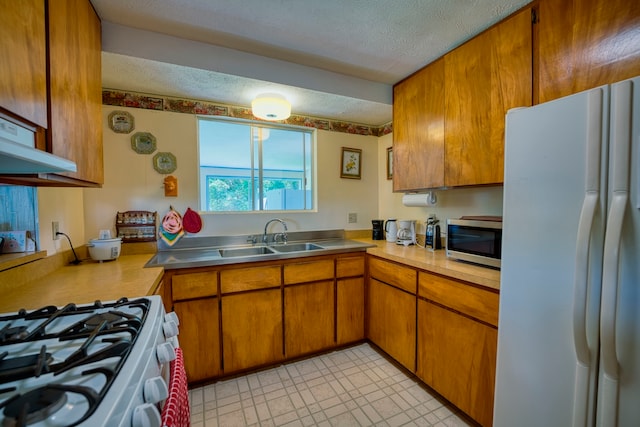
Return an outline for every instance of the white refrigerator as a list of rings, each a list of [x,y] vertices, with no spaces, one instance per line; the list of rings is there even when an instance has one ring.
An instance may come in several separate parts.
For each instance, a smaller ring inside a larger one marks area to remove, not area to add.
[[[494,419],[494,427],[640,426],[640,196],[640,81],[640,77],[527,108],[510,110],[507,115],[506,128],[502,263]]]

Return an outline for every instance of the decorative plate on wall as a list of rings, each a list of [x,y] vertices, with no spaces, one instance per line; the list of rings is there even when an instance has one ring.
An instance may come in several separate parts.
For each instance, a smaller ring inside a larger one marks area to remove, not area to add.
[[[156,149],[156,138],[151,133],[145,132],[138,132],[131,136],[131,146],[133,150],[140,154],[149,154],[153,153]]]
[[[125,111],[114,111],[108,115],[108,124],[111,130],[117,133],[129,133],[135,128],[135,124],[134,117],[129,113]]]
[[[177,167],[177,162],[176,158],[172,153],[168,152],[158,152],[153,158],[153,166],[155,170],[159,173],[163,174],[167,174],[171,173],[175,171]]]

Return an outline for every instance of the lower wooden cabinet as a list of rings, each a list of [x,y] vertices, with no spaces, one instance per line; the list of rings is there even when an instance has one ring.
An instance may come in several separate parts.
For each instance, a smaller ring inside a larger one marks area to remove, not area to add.
[[[489,326],[425,300],[418,300],[418,354],[417,375],[431,387],[483,426],[492,426],[493,404],[497,341],[497,329]]]
[[[418,346],[417,375],[431,387],[483,426],[491,426],[493,417],[494,387],[496,365],[498,312],[499,297],[498,293],[453,279],[421,271],[419,275],[418,290]]]
[[[334,335],[334,281],[323,281],[319,282],[285,287],[284,292],[285,345],[285,356],[290,358],[315,352],[335,346]]]
[[[415,373],[416,355],[416,296],[375,279],[370,279],[368,293],[368,317],[369,323],[368,338],[384,351],[409,370]]]
[[[222,296],[222,320],[224,373],[230,373],[275,363],[283,359],[283,344],[282,300],[280,288]]]
[[[221,371],[219,316],[218,298],[202,298],[204,299],[174,302],[173,308],[180,321],[180,332],[178,337],[180,345],[185,355],[185,368],[189,382],[195,382],[219,376]]]
[[[337,344],[341,345],[365,339],[365,284],[364,280],[365,266],[365,258],[364,254],[359,254],[354,256],[345,256],[337,258],[336,263],[336,336]]]
[[[355,277],[357,278],[339,279],[337,281],[336,312],[337,344],[341,345],[362,340],[365,338],[364,325],[364,300],[365,294],[363,277]]]

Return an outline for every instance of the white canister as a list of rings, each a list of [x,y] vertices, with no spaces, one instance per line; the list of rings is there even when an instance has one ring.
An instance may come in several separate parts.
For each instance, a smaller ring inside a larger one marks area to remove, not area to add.
[[[396,219],[389,219],[385,222],[385,226],[386,240],[389,242],[395,242],[397,239],[397,233],[398,231],[397,226]]]
[[[87,245],[90,257],[94,260],[97,261],[113,260],[119,257],[121,249],[121,238],[116,238],[112,239],[91,239]]]

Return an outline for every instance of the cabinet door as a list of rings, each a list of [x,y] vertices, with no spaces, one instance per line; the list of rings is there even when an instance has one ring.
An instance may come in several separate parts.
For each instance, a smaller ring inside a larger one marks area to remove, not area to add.
[[[365,261],[365,256],[363,253],[362,255],[350,256],[341,256],[336,259],[336,277],[341,278],[347,277],[362,276],[364,275]]]
[[[337,280],[337,306],[336,311],[337,341],[338,345],[361,340],[365,338],[364,329],[364,277],[356,277],[358,278],[342,279]]]
[[[417,287],[417,277],[418,273],[415,269],[392,262],[370,256],[369,261],[369,273],[371,277],[392,285],[398,288],[405,290],[410,293],[415,294]]]
[[[527,9],[506,20],[445,55],[445,186],[459,186],[503,183],[504,142],[504,117],[508,108],[530,106],[532,102],[532,50],[531,11]]]
[[[279,287],[281,283],[281,265],[271,265],[267,266],[244,268],[236,268],[220,271],[221,294],[225,294],[237,292],[263,289],[273,287]]]
[[[101,24],[89,0],[48,0],[48,37],[50,81],[50,115],[48,137],[51,153],[75,161],[78,168],[78,172],[59,174],[65,177],[83,181],[86,186],[102,185],[103,181],[103,165],[101,85]]]
[[[282,296],[280,288],[222,296],[222,318],[223,358],[224,372],[228,373],[269,364],[282,360],[283,354]]]
[[[176,274],[171,277],[172,289],[172,300],[175,301],[191,299],[217,295],[218,289],[218,277],[216,271],[208,271],[204,272],[180,274]]]
[[[394,128],[393,135],[393,190],[398,192],[445,186],[444,185],[444,61],[439,59],[398,84],[394,86],[393,117]]]
[[[431,387],[460,409],[484,426],[492,426],[497,340],[497,329],[431,303],[423,300],[418,300],[418,352],[417,375]]]
[[[285,354],[287,358],[307,354],[334,346],[334,281],[323,281],[309,284],[284,287]]]
[[[334,259],[324,259],[322,260],[312,260],[303,262],[288,264],[284,265],[283,277],[285,285],[332,279],[334,278]]]
[[[634,77],[640,73],[640,2],[625,0],[542,0],[539,6],[539,102],[544,102],[602,85]]]
[[[421,271],[419,275],[418,296],[435,302],[443,306],[464,314],[494,326],[498,327],[499,295],[497,291],[487,289],[461,282],[457,280]]]
[[[1,0],[0,5],[0,51],[4,56],[0,63],[0,106],[12,113],[42,127],[47,128],[46,72],[46,40],[44,0],[25,0],[18,2],[10,0]]]
[[[416,341],[416,296],[388,285],[372,278],[369,283],[368,298],[368,322],[369,326],[368,338],[397,361],[413,372],[415,371]]]
[[[217,298],[206,298],[202,299],[174,303],[174,310],[180,320],[179,333],[178,337],[180,346],[183,350],[188,381],[195,382],[216,377],[221,374],[220,338],[219,323],[219,310]]]

